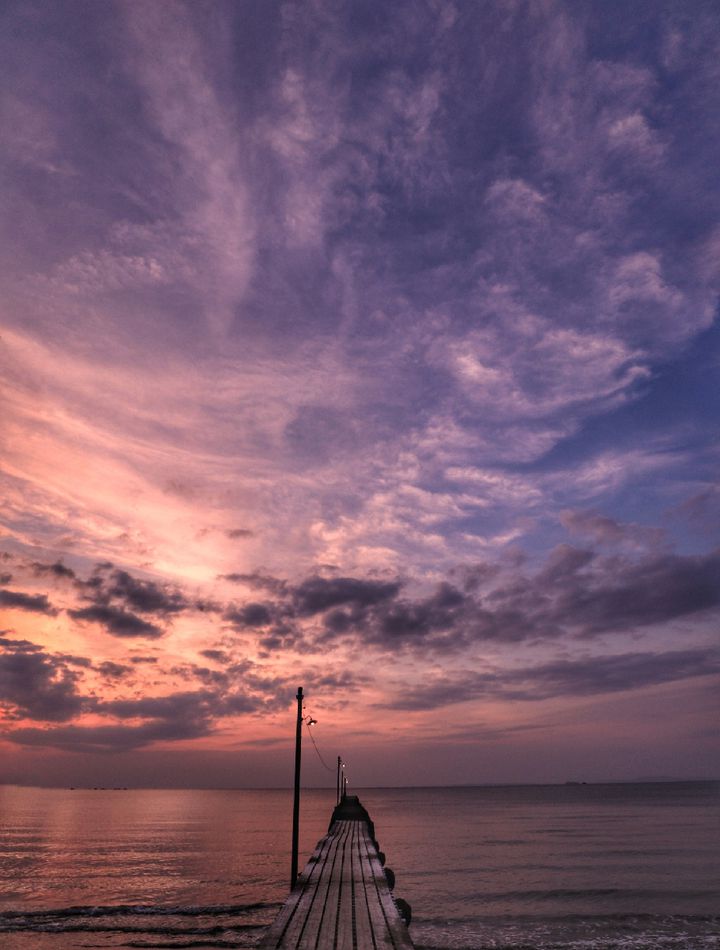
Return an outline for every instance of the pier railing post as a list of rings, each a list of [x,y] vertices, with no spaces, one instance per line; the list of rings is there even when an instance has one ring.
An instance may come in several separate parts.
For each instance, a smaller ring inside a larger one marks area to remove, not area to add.
[[[298,873],[299,818],[300,782],[301,748],[303,713],[303,687],[298,687],[297,698],[297,711],[296,734],[293,814],[292,837],[291,870],[291,891],[296,884]]]

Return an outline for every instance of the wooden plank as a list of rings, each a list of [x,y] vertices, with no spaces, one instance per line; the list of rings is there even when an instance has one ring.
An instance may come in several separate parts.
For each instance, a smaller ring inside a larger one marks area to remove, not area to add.
[[[363,825],[356,828],[352,852],[352,864],[354,888],[354,920],[355,940],[354,945],[357,950],[373,950],[375,943],[368,905],[366,886],[362,870],[361,849],[364,845]]]
[[[308,950],[331,950],[335,945],[338,920],[338,913],[341,893],[344,859],[350,829],[344,823],[338,834],[338,844],[334,863],[327,884],[324,905],[315,933],[309,932]],[[313,921],[308,920],[308,931],[313,929]]]
[[[365,839],[367,848],[368,860],[375,888],[376,899],[381,909],[392,944],[395,948],[406,948],[412,950],[413,946],[407,927],[400,915],[394,902],[375,847],[366,831]]]
[[[353,870],[352,854],[358,831],[358,821],[351,821],[343,854],[342,875],[340,881],[336,936],[335,943],[329,946],[328,950],[355,950],[354,923],[354,890],[355,884]],[[318,950],[327,950],[321,942],[318,946]]]
[[[370,860],[370,848],[376,854],[374,846],[367,832],[361,837],[360,855],[368,909],[376,947],[393,949],[394,945],[377,892],[374,870]]]
[[[329,835],[330,843],[325,859],[318,876],[312,883],[312,889],[308,892],[304,907],[303,917],[296,927],[289,930],[287,937],[283,942],[282,947],[315,949],[319,927],[325,912],[325,905],[328,889],[337,859],[338,850],[341,838],[340,828],[333,833]]]
[[[260,945],[260,950],[272,950],[281,946],[295,946],[301,932],[315,893],[316,885],[333,850],[337,843],[335,836],[329,835],[320,840],[307,864],[298,878],[298,882],[286,901],[278,916],[269,929]]]
[[[341,854],[341,845],[344,838],[347,834],[347,827],[342,823],[337,823],[331,834],[333,844],[315,888],[315,893],[301,933],[296,941],[283,942],[282,947],[296,947],[300,950],[315,950],[321,926],[331,927],[333,935],[337,910],[337,903],[328,909],[328,892],[333,882],[333,876],[339,872],[340,868],[339,858]]]

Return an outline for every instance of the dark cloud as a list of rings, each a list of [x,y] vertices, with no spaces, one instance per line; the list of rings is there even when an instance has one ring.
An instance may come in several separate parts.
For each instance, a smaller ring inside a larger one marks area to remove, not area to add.
[[[720,606],[720,550],[706,555],[687,556],[669,555],[634,562],[609,560],[598,563],[597,569],[584,576],[558,586],[553,611],[555,622],[562,623],[564,618],[586,635],[665,622]]]
[[[78,674],[69,669],[63,658],[49,654],[29,641],[0,638],[0,701],[11,718],[28,718],[45,721],[58,722],[70,719],[82,710],[87,700],[77,692]]]
[[[498,698],[530,702],[556,697],[578,697],[632,690],[663,683],[720,673],[720,655],[716,650],[698,649],[658,653],[640,652],[593,657],[576,660],[562,660],[523,669],[484,672],[474,672],[438,678],[403,691],[393,700],[382,706],[395,709],[429,710],[453,704],[484,698]]]
[[[110,598],[122,601],[130,608],[144,612],[165,615],[182,611],[188,608],[188,601],[178,590],[146,580],[139,580],[123,570],[113,570],[106,586],[106,593]]]
[[[121,608],[100,604],[68,611],[69,615],[76,620],[84,622],[93,622],[101,624],[112,635],[120,637],[144,637],[157,638],[163,636],[165,631],[154,623],[149,622],[134,614]]]
[[[228,655],[224,651],[216,649],[207,649],[200,651],[200,654],[210,660],[221,663],[226,663],[229,659]]]
[[[180,612],[189,608],[190,604],[186,598],[178,589],[149,580],[140,580],[128,572],[104,563],[97,565],[94,573],[86,580],[77,580],[76,585],[86,598],[96,604],[108,605],[114,602],[132,610],[164,616]]]
[[[58,578],[73,579],[77,576],[74,571],[59,561],[49,564],[45,564],[37,561],[31,563],[31,569],[36,576],[50,575]]]
[[[366,685],[372,682],[372,676],[358,674],[345,669],[333,671],[325,671],[309,670],[303,671],[302,679],[312,693],[318,693],[322,691],[357,691],[362,685]]]
[[[450,570],[449,575],[450,579],[457,582],[466,593],[475,592],[490,582],[497,576],[500,571],[499,565],[488,563],[480,563],[471,565],[460,565]]]
[[[362,608],[369,607],[396,597],[401,587],[399,582],[384,582],[345,577],[327,579],[315,576],[307,579],[293,590],[293,599],[295,607],[299,615],[312,615],[323,612],[331,608],[347,604]]]
[[[254,537],[254,533],[252,530],[241,528],[236,528],[234,529],[230,529],[225,532],[226,536],[230,539],[234,539],[247,538]]]
[[[662,683],[708,675],[720,672],[720,654],[710,648],[659,653],[640,652],[596,657],[575,661],[558,661],[522,671],[506,672],[503,677],[512,698],[529,699],[568,695],[579,696],[622,691]]]
[[[228,621],[237,629],[249,628],[265,626],[269,625],[273,620],[275,612],[271,605],[260,603],[250,602],[239,608],[235,607],[228,608],[224,614],[224,619]]]
[[[569,545],[561,544],[556,547],[548,556],[544,565],[537,578],[538,584],[547,590],[553,585],[561,584],[577,576],[578,572],[588,566],[595,559],[596,555],[593,551],[577,548]]]
[[[108,725],[86,726],[72,725],[47,729],[33,728],[21,728],[9,733],[6,737],[17,744],[74,751],[108,753],[141,748],[156,741],[168,741],[199,738],[207,735],[211,731],[206,723],[194,721],[178,723],[160,719],[137,725]]]
[[[31,595],[20,592],[4,589],[0,591],[0,605],[3,606],[13,608],[54,616],[58,613],[57,609],[52,606],[49,601],[47,595]]]
[[[111,661],[104,661],[95,667],[102,675],[112,679],[118,679],[123,677],[132,671],[132,667]]]
[[[659,548],[667,543],[666,533],[663,529],[635,524],[626,524],[595,511],[563,511],[560,516],[560,521],[568,531],[588,537],[600,544],[621,544],[626,543],[651,548]]]
[[[513,642],[538,635],[537,625],[531,625],[521,610],[504,606],[493,610],[485,608],[480,600],[447,582],[439,584],[430,596],[416,600],[392,598],[364,610],[350,609],[331,611],[324,617],[324,632],[319,635],[320,642],[327,642],[337,638],[352,637],[383,650],[407,649],[417,651],[457,652],[477,640],[494,640],[502,642]]]
[[[56,654],[64,662],[70,665],[77,666],[86,669],[92,669],[94,664],[90,658],[67,654]]]
[[[71,725],[53,728],[20,728],[7,733],[6,738],[18,744],[91,752],[110,752],[137,749],[159,741],[176,741],[199,738],[209,735],[215,730],[217,720],[224,716],[246,714],[256,712],[266,706],[267,698],[247,692],[235,691],[229,692],[208,689],[173,693],[165,696],[134,699],[121,699],[94,703],[94,712],[122,720],[145,720],[144,722],[128,724],[123,722],[93,726]]]
[[[193,601],[193,608],[203,613],[219,613],[223,611],[224,607],[219,602],[204,598]]]
[[[444,581],[429,597],[414,600],[397,596],[397,588],[388,587],[385,598],[370,603],[351,603],[329,610],[335,588],[320,586],[318,598],[310,599],[308,608],[324,609],[323,630],[315,635],[321,644],[348,638],[386,650],[405,648],[417,651],[455,652],[476,642],[489,641],[504,643],[555,638],[567,635],[587,637],[651,625],[688,617],[720,607],[720,550],[696,556],[646,553],[638,557],[602,556],[590,550],[562,544],[553,550],[535,575],[512,569],[501,572],[481,570],[477,585],[472,574],[455,574],[462,583],[462,589]],[[339,591],[354,589],[343,580]],[[314,593],[317,579],[312,578],[309,589]]]
[[[260,572],[255,572],[251,573],[231,573],[219,575],[218,579],[226,580],[235,583],[242,583],[254,588],[264,590],[276,595],[281,595],[286,592],[288,586],[286,581],[271,576]]]
[[[286,652],[294,651],[299,653],[308,652],[313,649],[311,640],[299,626],[287,620],[279,620],[258,638],[258,645],[265,653]]]
[[[129,662],[136,664],[155,664],[159,661],[157,657],[149,656],[133,656],[129,658]]]
[[[0,574],[0,585],[5,585],[11,582],[13,576],[9,573]]]
[[[265,651],[322,649],[344,639],[387,651],[406,649],[418,652],[457,652],[479,642],[511,643],[552,639],[568,635],[586,637],[662,623],[720,607],[720,552],[691,556],[659,551],[661,538],[648,529],[626,526],[589,512],[565,518],[596,539],[634,540],[629,554],[601,554],[591,549],[565,544],[558,545],[534,573],[527,572],[522,558],[499,565],[483,564],[458,567],[450,575],[457,583],[441,582],[429,596],[414,599],[401,596],[403,583],[345,576],[327,578],[314,575],[293,587],[263,575],[227,575],[276,594],[273,600],[228,606],[222,616],[238,630],[263,629],[258,645]],[[319,626],[308,626],[300,621],[317,618]]]
[[[12,632],[8,630],[3,630],[0,639],[0,646],[8,649],[13,652],[34,652],[42,650],[39,646],[25,639],[20,640],[12,638],[5,637],[4,634]]]
[[[716,537],[720,534],[720,486],[714,485],[688,498],[676,511],[685,518],[704,535]]]
[[[177,721],[207,721],[217,709],[217,695],[209,691],[189,691],[175,693],[159,697],[147,697],[136,699],[118,699],[104,702],[98,706],[98,711],[104,714],[109,714],[121,719],[143,718],[148,719],[163,719]]]
[[[403,601],[392,603],[376,614],[368,632],[370,641],[387,646],[394,644],[405,645],[428,640],[441,634],[446,645],[457,644],[465,638],[460,623],[469,618],[469,612],[476,602],[448,583],[442,583],[430,597],[415,602]]]

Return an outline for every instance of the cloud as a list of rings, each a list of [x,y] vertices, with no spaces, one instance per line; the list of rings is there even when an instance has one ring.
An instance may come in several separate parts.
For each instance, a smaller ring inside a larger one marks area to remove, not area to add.
[[[646,627],[720,608],[720,551],[697,555],[642,553],[639,557],[605,556],[569,545],[559,545],[533,575],[510,567],[480,572],[486,583],[480,591],[472,581],[461,589],[442,581],[431,596],[414,600],[392,595],[361,609],[326,609],[320,643],[349,638],[383,650],[403,648],[413,651],[455,652],[476,643],[491,642],[510,644],[521,641],[558,638],[568,635],[591,638],[602,633]]]
[[[266,626],[271,623],[275,615],[275,611],[272,606],[260,603],[250,602],[239,608],[228,608],[222,616],[238,629]]]
[[[104,661],[96,665],[96,670],[102,675],[114,679],[119,679],[129,674],[133,670],[130,666],[112,661]]]
[[[34,561],[30,566],[34,573],[38,576],[48,575],[57,578],[74,579],[76,575],[74,571],[59,561],[49,564]]]
[[[174,741],[201,738],[211,731],[206,722],[195,720],[181,723],[159,719],[136,725],[102,725],[92,726],[72,725],[49,728],[18,728],[5,736],[16,744],[77,752],[108,753],[141,748],[158,741]]]
[[[647,558],[636,563],[598,559],[595,567],[583,577],[559,584],[553,612],[558,623],[564,615],[586,635],[612,630],[619,630],[665,622],[720,606],[720,550],[705,555],[685,556],[671,554]]]
[[[77,692],[78,675],[70,669],[64,659],[46,652],[29,641],[0,638],[0,701],[13,718],[26,718],[54,722],[66,721],[79,713],[88,700]]]
[[[58,612],[49,601],[47,595],[32,595],[21,592],[4,589],[0,591],[0,604],[6,607],[44,614],[51,616],[55,616]]]
[[[233,583],[240,583],[255,588],[267,590],[272,593],[279,594],[283,593],[287,587],[287,583],[282,580],[260,572],[254,572],[250,573],[232,573],[219,575],[219,579],[227,580]]]
[[[568,510],[560,513],[560,521],[567,530],[574,534],[579,534],[590,538],[598,544],[621,544],[625,542],[643,547],[658,548],[667,543],[667,535],[663,529],[632,524],[623,524],[608,516],[596,511],[574,511]]]
[[[692,525],[702,533],[712,537],[717,537],[720,532],[720,486],[712,485],[688,497],[677,509],[677,513],[687,520]]]
[[[313,615],[341,605],[348,604],[361,608],[372,606],[395,597],[400,589],[400,582],[383,582],[346,577],[339,577],[327,579],[319,577],[311,577],[304,581],[294,589],[293,596],[294,605],[299,615]]]
[[[640,353],[631,351],[625,344],[610,334],[592,333],[557,326],[553,320],[539,317],[527,311],[506,286],[490,286],[480,304],[489,317],[483,330],[474,330],[455,340],[444,335],[435,346],[436,359],[453,374],[461,392],[488,421],[519,422],[569,414],[571,418],[609,407],[625,397],[635,384],[649,376]]]
[[[68,614],[74,619],[83,622],[91,622],[101,624],[112,635],[120,637],[139,637],[158,638],[163,636],[165,632],[162,628],[122,608],[101,604],[97,604],[89,607],[68,610]]]
[[[216,729],[218,720],[228,716],[244,715],[288,704],[290,694],[279,679],[267,680],[256,676],[246,688],[227,689],[227,676],[215,688],[171,693],[166,695],[127,699],[96,700],[87,703],[95,714],[122,721],[89,726],[76,724],[46,728],[23,727],[5,732],[5,738],[20,745],[49,747],[72,751],[98,752],[102,753],[142,748],[159,741],[170,742],[201,738],[212,734]],[[61,718],[68,718],[80,708],[77,702],[70,713]],[[39,718],[51,719],[45,716],[35,716]],[[134,720],[130,725],[125,720]]]
[[[20,727],[6,730],[3,737],[18,744],[43,746],[78,751],[117,751],[144,747],[157,741],[175,741],[198,738],[212,734],[223,718],[271,711],[287,706],[292,693],[282,677],[268,675],[248,661],[228,662],[226,670],[218,672],[191,664],[173,671],[194,684],[203,683],[201,688],[159,695],[99,697],[92,692],[86,695],[80,692],[81,673],[72,670],[70,666],[80,666],[83,671],[93,671],[118,685],[133,671],[131,665],[106,660],[96,663],[85,658],[51,654],[32,642],[0,637],[0,703],[9,721],[27,718],[47,723],[67,722],[83,712],[90,712],[106,721],[91,725],[73,723],[59,727]],[[131,659],[147,662],[155,658],[136,657]],[[345,685],[350,686],[350,679],[342,678]]]
[[[105,589],[105,595],[111,598],[123,601],[130,607],[146,612],[157,613],[163,616],[181,611],[188,607],[188,603],[180,592],[163,587],[152,581],[139,581],[126,571],[115,569],[110,576],[110,580]]]
[[[120,602],[121,606],[146,613],[153,613],[164,617],[187,610],[191,606],[183,594],[176,588],[150,580],[139,580],[127,571],[108,565],[99,564],[88,581],[76,580],[76,587],[84,593],[86,598],[99,605],[107,606],[112,602]]]
[[[226,330],[232,319],[232,308],[243,298],[253,271],[255,223],[244,176],[242,142],[212,81],[214,55],[225,44],[222,29],[207,36],[198,35],[192,13],[184,7],[176,6],[159,11],[124,9],[123,14],[133,47],[123,46],[128,56],[127,71],[135,80],[155,130],[173,148],[177,187],[175,211],[179,218],[168,216],[169,238],[183,251],[183,269],[191,275],[194,288],[203,290],[200,299],[208,321],[216,332]],[[143,228],[126,226],[126,232],[135,234],[135,243],[142,242]]]
[[[720,673],[720,657],[716,651],[698,649],[660,653],[628,653],[620,655],[594,657],[584,661],[559,661],[542,665],[533,669],[505,674],[505,679],[513,698],[531,698],[538,694],[543,698],[565,695],[588,695],[637,689],[645,686]]]
[[[692,678],[715,675],[720,672],[720,655],[713,649],[696,649],[661,653],[641,652],[591,657],[577,660],[560,660],[535,666],[482,673],[470,672],[455,676],[436,677],[418,686],[402,690],[396,698],[382,707],[412,711],[428,710],[479,699],[501,698],[507,700],[533,702],[558,697],[581,697],[640,689],[650,686]]]

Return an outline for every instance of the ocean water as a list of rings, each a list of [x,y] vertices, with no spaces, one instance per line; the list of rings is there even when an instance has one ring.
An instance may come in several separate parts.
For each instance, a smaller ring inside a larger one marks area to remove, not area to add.
[[[413,911],[411,934],[417,948],[539,950],[720,950],[720,783],[683,783],[482,788],[356,789],[373,819],[379,843],[396,875],[395,895],[410,901]],[[120,947],[254,947],[288,892],[291,792],[270,790],[55,790],[0,786],[0,947],[4,950],[66,950]],[[301,815],[301,866],[327,828],[335,789],[303,791]]]

